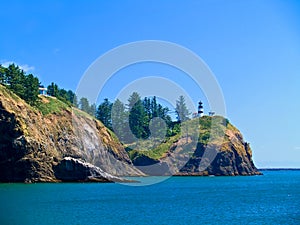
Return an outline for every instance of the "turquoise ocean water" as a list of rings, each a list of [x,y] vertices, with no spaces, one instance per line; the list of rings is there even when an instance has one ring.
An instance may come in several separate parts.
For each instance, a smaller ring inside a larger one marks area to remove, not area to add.
[[[78,225],[101,224],[300,224],[300,171],[264,171],[264,176],[234,177],[173,177],[163,182],[149,186],[135,187],[118,184],[83,183],[45,184],[0,184],[0,225],[14,224],[18,225],[33,224],[73,224]],[[155,179],[150,177],[145,179]]]

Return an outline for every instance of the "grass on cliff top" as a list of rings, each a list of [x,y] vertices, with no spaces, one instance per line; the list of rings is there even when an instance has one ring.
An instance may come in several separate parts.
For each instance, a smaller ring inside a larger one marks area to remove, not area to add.
[[[6,87],[4,85],[0,84],[0,91],[4,97],[12,99],[18,102],[20,101],[24,101],[27,105],[29,107],[33,110],[36,111],[36,110],[40,111],[43,115],[47,115],[53,113],[61,112],[63,110],[70,108],[70,105],[69,105],[54,97],[39,96],[39,98],[34,105],[31,105],[26,102],[13,92]]]
[[[21,101],[22,99],[13,92],[7,88],[7,87],[2,84],[0,84],[0,90],[4,97],[9,98],[11,98],[16,101]]]
[[[70,109],[70,106],[67,104],[53,97],[50,97],[40,96],[40,102],[39,100],[36,104],[36,108],[44,115],[47,115],[53,113],[58,113],[64,110],[69,109]]]
[[[139,157],[143,155],[147,156],[150,158],[155,159],[159,159],[163,157],[168,151],[171,147],[174,142],[180,138],[180,134],[177,134],[177,135],[167,138],[160,143],[157,142],[160,140],[144,140],[140,141],[137,143],[132,143],[125,146],[130,158],[133,159],[137,157]]]
[[[145,140],[138,143],[133,143],[126,145],[127,152],[132,160],[143,155],[147,156],[153,159],[159,159],[165,156],[170,149],[173,144],[180,139],[184,139],[187,135],[191,140],[195,141],[199,144],[205,145],[209,143],[214,144],[221,144],[226,139],[223,139],[225,130],[228,129],[232,129],[236,130],[236,128],[230,124],[228,120],[220,116],[216,116],[212,117],[208,116],[203,117],[194,119],[187,121],[181,125],[181,135],[180,133],[174,136],[167,138],[159,144],[153,147],[152,146],[151,140]],[[183,148],[187,147],[188,150],[191,143],[189,141],[186,145],[186,147],[183,143]]]
[[[89,114],[88,113],[81,110],[75,107],[72,107],[73,113],[75,113],[75,115],[85,117],[91,119],[91,120],[95,119],[95,117]]]

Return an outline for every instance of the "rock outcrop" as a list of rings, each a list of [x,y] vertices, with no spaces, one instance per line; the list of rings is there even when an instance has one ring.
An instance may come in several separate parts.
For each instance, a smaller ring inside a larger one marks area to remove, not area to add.
[[[66,157],[71,157],[100,168],[106,173],[115,176],[139,176],[144,174],[134,167],[126,152],[121,144],[111,131],[108,130],[102,123],[79,110],[69,107],[58,100],[48,97],[41,97],[42,104],[49,108],[53,107],[52,112],[44,115],[38,110],[30,106],[17,96],[5,88],[0,84],[0,182],[54,182],[69,179],[59,172],[59,168],[64,168],[63,164]],[[88,168],[81,166],[77,166],[76,169],[86,172]],[[77,178],[73,176],[73,180],[82,180],[81,175]],[[89,178],[96,170],[90,170]],[[98,180],[101,173],[95,173]],[[103,177],[104,180],[110,177]]]
[[[194,119],[182,124],[183,133],[176,138],[171,138],[163,142],[162,145],[167,146],[166,150],[158,159],[156,151],[163,147],[158,145],[158,148],[145,152],[139,152],[135,154],[131,154],[134,165],[147,174],[154,175],[167,175],[190,176],[206,176],[210,175],[221,176],[250,175],[259,175],[261,174],[254,165],[252,158],[252,152],[249,143],[245,142],[240,131],[236,128],[225,118],[218,116],[211,117],[206,116]],[[151,156],[157,157],[154,160]]]
[[[53,167],[55,177],[60,180],[64,182],[72,182],[76,181],[91,182],[132,182],[129,180],[114,176],[105,172],[100,168],[89,163],[84,162],[78,159],[75,159],[71,157],[65,157],[64,159],[60,161],[57,165]]]
[[[259,175],[261,174],[255,166],[252,159],[252,152],[249,143],[245,142],[240,132],[237,129],[234,133],[230,128],[225,131],[225,139],[229,139],[229,141],[225,141],[220,147],[213,144],[206,146],[202,144],[199,144],[196,151],[183,168],[181,168],[177,175],[207,175],[224,176],[247,175]],[[215,157],[210,163],[206,165],[203,163],[201,169],[201,162],[204,162],[207,160],[204,156],[205,151],[210,151]],[[219,149],[218,151],[215,149]]]

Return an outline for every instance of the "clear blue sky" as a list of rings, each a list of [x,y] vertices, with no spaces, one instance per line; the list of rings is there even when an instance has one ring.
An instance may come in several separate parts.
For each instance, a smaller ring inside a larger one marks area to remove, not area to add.
[[[246,140],[251,143],[256,165],[260,167],[300,167],[300,100],[300,1],[255,0],[235,1],[231,0],[187,1],[172,0],[164,1],[120,1],[1,1],[0,23],[1,27],[0,44],[0,63],[15,62],[38,77],[46,85],[55,80],[62,88],[75,90],[81,77],[92,62],[107,51],[127,42],[153,39],[173,42],[186,47],[198,54],[213,71],[223,91],[227,110],[227,115],[231,122],[241,130]],[[130,81],[124,76],[104,90],[104,94],[111,99],[119,91],[117,83]],[[137,73],[150,73],[137,67]],[[158,73],[161,68],[157,67],[153,71]],[[172,75],[176,82],[176,72]]]

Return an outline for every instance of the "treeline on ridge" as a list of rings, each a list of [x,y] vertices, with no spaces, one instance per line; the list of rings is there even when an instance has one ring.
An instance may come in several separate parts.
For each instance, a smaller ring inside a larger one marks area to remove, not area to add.
[[[0,65],[0,84],[4,85],[24,100],[31,105],[36,105],[40,99],[38,97],[39,93],[39,89],[44,87],[40,82],[38,78],[32,74],[27,74],[18,66],[14,64],[11,64],[7,67],[3,67],[5,66]],[[59,88],[57,84],[51,83],[48,87],[47,95],[55,97],[64,102],[70,105],[77,106],[77,98],[74,92],[70,90],[66,91],[65,89]]]
[[[165,137],[169,137],[175,135],[180,132],[180,122],[189,119],[189,111],[186,106],[184,97],[180,96],[176,103],[176,108],[173,112],[168,108],[157,102],[156,96],[151,97],[153,98],[145,97],[143,100],[137,92],[133,92],[131,96],[129,97],[127,105],[126,105],[118,99],[112,104],[107,98],[97,107],[96,114],[96,118],[103,122],[104,125],[114,131],[122,141],[130,143],[134,141],[132,134],[133,134],[135,138],[141,139],[147,139],[152,135],[151,132],[155,132],[156,136]],[[169,113],[175,113],[177,121],[173,121]],[[156,118],[160,118],[158,120],[152,121]],[[130,132],[128,129],[129,126]]]
[[[4,85],[16,94],[27,102],[32,105],[36,102],[38,98],[39,88],[39,79],[31,74],[27,74],[17,66],[14,64],[10,64],[7,68],[0,65],[0,83]]]
[[[113,103],[106,98],[102,103],[97,106],[96,104],[90,104],[87,98],[83,97],[78,101],[76,94],[71,90],[65,90],[53,82],[47,86],[47,96],[54,97],[71,106],[77,107],[82,110],[102,121],[105,126],[116,132],[121,140],[126,140],[128,143],[134,141],[132,137],[146,139],[151,136],[151,130],[164,136],[172,136],[180,132],[180,127],[179,123],[188,119],[190,114],[186,106],[184,97],[181,95],[176,103],[176,109],[172,113],[176,113],[177,121],[172,121],[169,109],[158,102],[155,96],[151,98],[146,97],[142,100],[140,96],[136,91],[130,96],[126,105],[118,99]],[[0,84],[4,85],[13,92],[30,104],[34,106],[38,104],[42,104],[39,97],[39,88],[44,88],[37,77],[32,74],[26,74],[19,66],[12,64],[7,67],[0,65]],[[161,118],[153,123],[150,122],[155,118]],[[129,126],[130,131],[127,130]]]

